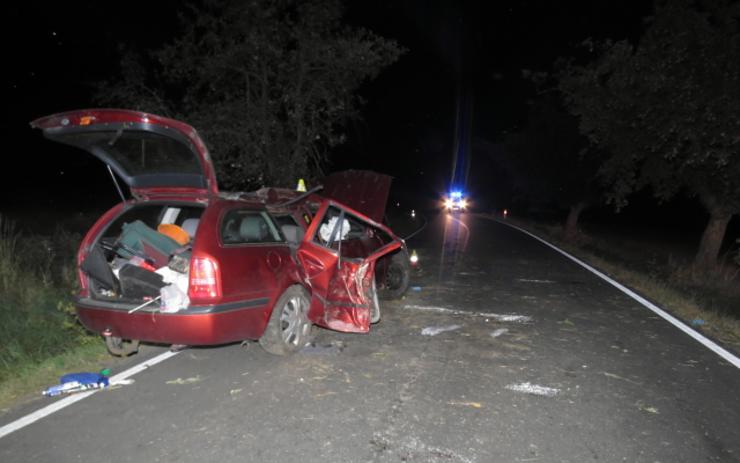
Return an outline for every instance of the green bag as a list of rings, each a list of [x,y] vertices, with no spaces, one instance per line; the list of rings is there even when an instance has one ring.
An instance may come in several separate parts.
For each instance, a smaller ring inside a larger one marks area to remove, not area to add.
[[[167,265],[170,256],[181,247],[175,240],[153,229],[140,220],[130,223],[124,224],[122,228],[122,232],[118,240],[117,253],[124,258],[129,258],[135,255],[148,259],[154,262],[155,267],[159,268]]]

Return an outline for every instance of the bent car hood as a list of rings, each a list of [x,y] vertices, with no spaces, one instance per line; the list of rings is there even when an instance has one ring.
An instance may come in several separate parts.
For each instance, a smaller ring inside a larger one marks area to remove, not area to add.
[[[389,195],[392,177],[387,175],[370,171],[358,170],[348,170],[331,174],[323,179],[323,190],[320,195],[334,199],[360,212],[378,223],[382,224]]]
[[[107,164],[130,188],[133,194],[147,195],[174,192],[201,195],[217,195],[218,191],[214,168],[205,144],[192,127],[179,121],[141,112],[117,109],[87,109],[60,113],[40,118],[31,122],[31,126],[42,130],[45,137],[54,141],[86,150]]]

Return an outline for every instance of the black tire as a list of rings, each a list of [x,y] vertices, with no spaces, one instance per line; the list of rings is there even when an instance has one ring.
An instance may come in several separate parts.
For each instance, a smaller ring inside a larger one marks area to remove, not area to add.
[[[104,337],[107,349],[111,355],[121,357],[126,357],[138,352],[139,340],[127,340],[114,336],[106,336]]]
[[[292,286],[285,291],[277,301],[273,309],[266,329],[259,341],[260,345],[269,353],[277,355],[286,355],[294,353],[300,350],[313,340],[313,325],[308,318],[308,312],[310,305],[310,297],[307,291],[301,286]]]
[[[390,257],[390,261],[385,275],[383,287],[379,292],[381,299],[398,299],[405,293],[409,285],[411,268],[408,253],[404,248]]]

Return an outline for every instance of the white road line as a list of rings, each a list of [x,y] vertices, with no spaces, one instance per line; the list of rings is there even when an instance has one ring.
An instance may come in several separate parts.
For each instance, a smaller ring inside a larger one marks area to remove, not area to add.
[[[14,421],[0,428],[0,438],[31,424],[66,407],[84,399],[97,392],[101,391],[101,389],[77,393],[57,401],[47,406]],[[168,351],[132,367],[110,378],[111,383],[123,380],[174,356],[180,352],[174,352]]]
[[[556,246],[533,234],[526,230],[512,224],[495,219],[490,219],[515,229],[529,236],[551,248],[584,268],[601,278],[658,315],[709,349],[736,367],[740,369],[740,358],[720,346],[700,333],[694,330],[684,323],[664,310],[615,280]]]

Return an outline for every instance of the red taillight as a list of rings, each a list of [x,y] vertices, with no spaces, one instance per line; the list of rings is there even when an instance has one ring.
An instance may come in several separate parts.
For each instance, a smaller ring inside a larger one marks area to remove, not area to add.
[[[221,297],[221,283],[220,270],[217,261],[209,257],[199,257],[193,256],[191,262],[189,288],[189,297],[191,300],[216,299]]]

